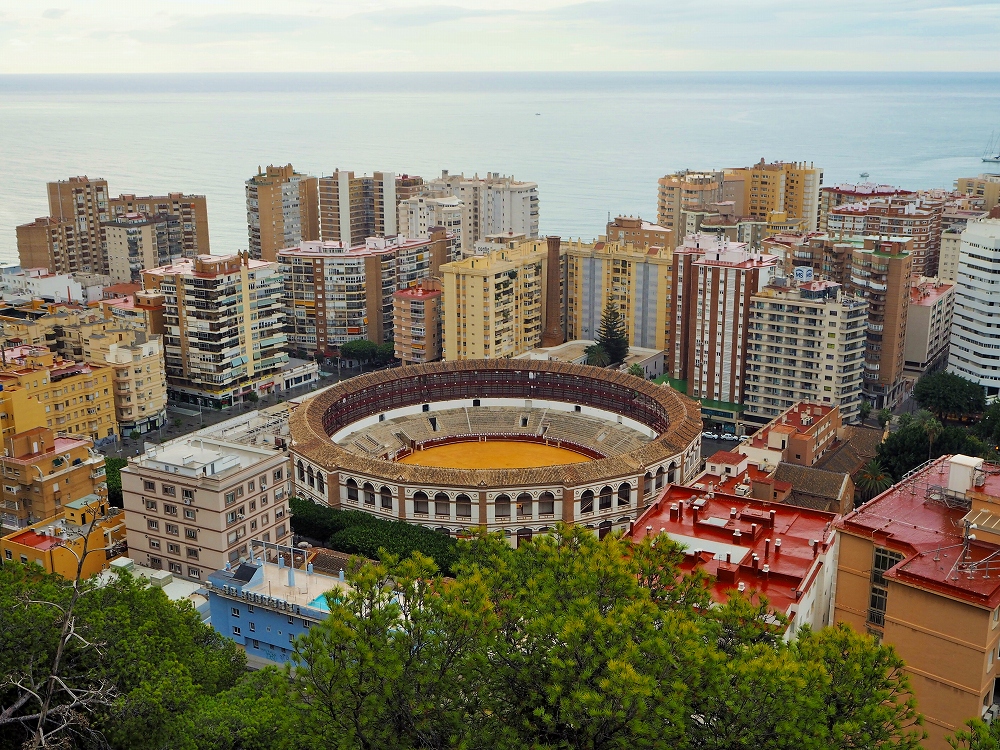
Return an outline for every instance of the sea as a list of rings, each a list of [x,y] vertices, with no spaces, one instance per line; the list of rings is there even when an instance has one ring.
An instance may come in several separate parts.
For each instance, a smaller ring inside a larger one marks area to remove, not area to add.
[[[0,262],[17,262],[15,226],[47,214],[45,182],[77,175],[106,178],[112,194],[180,191],[207,195],[212,252],[226,253],[247,247],[244,181],[265,165],[292,163],[296,170],[322,176],[339,168],[365,174],[381,170],[435,177],[443,170],[469,175],[499,172],[539,184],[541,233],[589,239],[602,233],[609,216],[626,215],[655,219],[657,178],[679,170],[746,166],[759,160],[806,161],[824,168],[824,184],[865,180],[917,189],[953,186],[954,179],[1000,168],[980,162],[983,151],[1000,127],[1000,73],[719,73],[444,73],[97,75],[0,76]]]

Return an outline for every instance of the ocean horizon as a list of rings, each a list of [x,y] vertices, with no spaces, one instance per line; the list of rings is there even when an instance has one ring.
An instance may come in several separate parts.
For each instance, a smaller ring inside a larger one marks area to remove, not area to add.
[[[870,181],[916,189],[952,186],[955,179],[998,169],[980,161],[984,148],[1000,127],[999,73],[708,72],[692,73],[427,73],[330,73],[63,75],[0,75],[0,155],[6,174],[0,199],[0,262],[17,262],[15,226],[47,214],[45,182],[80,174],[108,179],[111,194],[180,191],[207,195],[212,252],[234,252],[247,246],[244,181],[265,165],[291,163],[300,171],[323,176],[339,168],[364,173],[381,170],[435,177],[442,169],[469,174],[499,172],[539,183],[541,233],[589,239],[602,233],[609,215],[637,215],[655,221],[657,178],[678,170],[745,166],[760,160],[807,161],[824,168],[824,184],[858,181],[864,172]]]

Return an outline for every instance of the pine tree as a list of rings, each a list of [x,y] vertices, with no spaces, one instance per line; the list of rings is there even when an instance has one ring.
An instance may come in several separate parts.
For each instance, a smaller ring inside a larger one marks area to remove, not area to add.
[[[615,303],[609,299],[604,310],[598,333],[597,342],[607,353],[612,364],[623,361],[628,355],[629,344],[624,321]]]

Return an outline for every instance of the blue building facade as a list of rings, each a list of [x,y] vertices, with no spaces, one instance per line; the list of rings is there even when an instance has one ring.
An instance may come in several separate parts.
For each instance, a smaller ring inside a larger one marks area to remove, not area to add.
[[[343,579],[316,573],[309,564],[304,570],[286,566],[283,557],[278,557],[277,563],[258,558],[229,570],[219,570],[209,575],[207,588],[212,626],[220,633],[244,647],[252,667],[256,661],[283,663],[289,661],[295,638],[326,618],[329,613],[325,592],[331,592],[334,596],[348,587]]]

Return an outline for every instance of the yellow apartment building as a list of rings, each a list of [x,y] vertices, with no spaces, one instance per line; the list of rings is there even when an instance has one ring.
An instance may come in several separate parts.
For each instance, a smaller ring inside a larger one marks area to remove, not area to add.
[[[58,434],[49,428],[36,427],[3,439],[6,456],[0,457],[0,469],[2,473],[2,502],[0,506],[0,519],[5,529],[20,529],[46,520],[60,513],[68,503],[86,497],[98,496],[103,501],[107,494],[104,457],[93,451],[93,441],[88,438]]]
[[[440,269],[442,277],[444,317],[444,336],[443,359],[450,360],[513,357],[539,346],[545,309],[544,288],[548,271],[547,246],[544,241],[529,241],[510,249],[497,250],[482,256],[474,256],[442,265]],[[560,269],[555,269],[557,283]]]
[[[753,217],[766,220],[771,212],[785,212],[785,216],[805,220],[805,230],[818,229],[820,196],[823,174],[822,169],[814,167],[812,163],[798,162],[791,163],[781,162],[766,163],[763,159],[749,168],[726,169],[725,178],[727,182],[743,181],[743,208],[745,213]]]
[[[607,242],[587,243],[569,241],[562,246],[565,270],[564,295],[566,340],[595,340],[606,303],[610,300],[615,303],[624,319],[631,346],[660,350],[666,347],[669,317],[673,256],[673,251],[668,247],[646,248],[629,243]]]
[[[707,210],[709,206],[723,200],[723,172],[701,172],[683,171],[678,173],[660,178],[658,182],[657,211],[657,224],[672,233],[670,249],[672,249],[682,242],[685,234],[684,212]]]
[[[95,495],[87,495],[76,500],[66,503],[62,512],[54,517],[8,535],[0,539],[0,547],[5,565],[14,562],[40,565],[47,573],[54,573],[71,580],[76,577],[80,559],[84,560],[80,569],[81,579],[89,578],[107,568],[111,560],[124,554],[126,534],[123,510],[108,506],[106,498]]]
[[[135,213],[175,217],[179,221],[182,233],[183,257],[193,257],[197,255],[210,253],[209,234],[206,197],[202,195],[189,195],[177,192],[161,196],[137,196],[133,194],[123,194],[109,200],[109,213],[112,217]]]

